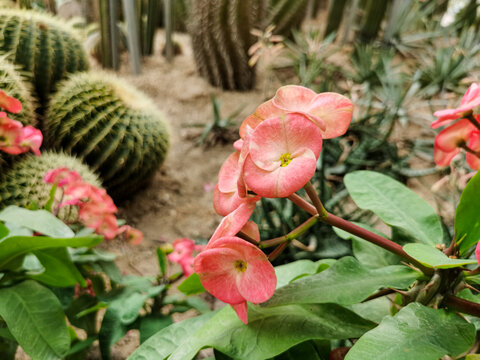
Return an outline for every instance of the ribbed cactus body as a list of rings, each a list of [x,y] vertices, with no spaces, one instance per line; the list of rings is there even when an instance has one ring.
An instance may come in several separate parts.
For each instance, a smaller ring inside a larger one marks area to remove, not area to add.
[[[25,125],[29,125],[36,126],[35,106],[35,102],[32,96],[31,91],[32,91],[31,86],[20,74],[15,66],[7,60],[5,56],[0,56],[0,90],[2,90],[9,96],[17,98],[22,104],[22,110],[17,114],[11,114],[7,112],[9,117],[20,122]],[[4,108],[0,111],[6,111]]]
[[[31,74],[31,79],[40,100],[44,103],[51,91],[55,90],[57,82],[66,77],[68,73],[86,70],[88,66],[87,58],[81,43],[77,38],[72,28],[62,21],[47,14],[24,10],[16,10],[0,9],[0,53],[10,54],[12,62],[13,61]]]
[[[293,29],[299,29],[307,13],[308,4],[309,0],[269,0],[268,13],[266,20],[266,25],[274,24],[275,26],[274,32],[281,35],[290,36]]]
[[[14,205],[26,207],[35,202],[39,207],[43,207],[49,199],[49,195],[52,185],[44,182],[43,179],[47,171],[62,167],[66,167],[79,173],[83,180],[100,188],[101,184],[98,178],[89,168],[78,159],[61,153],[43,152],[41,156],[29,155],[24,156],[9,169],[1,173],[0,178],[0,209],[10,205]],[[69,209],[62,210],[62,214],[67,213]]]
[[[110,194],[116,197],[124,197],[141,185],[161,164],[165,158],[169,144],[169,136],[162,114],[157,111],[153,103],[143,94],[115,77],[101,73],[76,74],[59,86],[58,92],[52,97],[44,127],[45,142],[47,146],[58,150],[62,149],[68,153],[77,155],[99,173]]]
[[[255,71],[248,63],[248,49],[254,43],[255,39],[250,32],[253,27],[260,27],[263,11],[263,1],[259,0],[196,0],[193,4],[191,15],[191,26],[189,30],[192,36],[192,41],[195,58],[200,74],[208,79],[211,84],[229,90],[247,90],[253,88],[255,81]]]

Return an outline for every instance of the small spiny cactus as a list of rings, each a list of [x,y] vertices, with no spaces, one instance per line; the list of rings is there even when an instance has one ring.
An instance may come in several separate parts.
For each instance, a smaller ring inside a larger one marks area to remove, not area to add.
[[[195,58],[200,74],[208,79],[211,84],[229,90],[250,90],[255,84],[255,70],[248,63],[249,59],[248,50],[255,40],[250,31],[254,28],[260,26],[263,13],[264,2],[260,0],[196,0],[193,5],[192,11],[190,16],[191,24],[189,31],[192,36],[192,41]]]
[[[73,29],[66,23],[48,14],[25,10],[0,9],[0,53],[9,54],[9,58],[27,72],[31,74],[31,79],[41,103],[45,103],[51,91],[55,90],[57,82],[65,77],[69,73],[86,70],[88,66],[87,58],[84,50]]]
[[[53,184],[44,183],[43,178],[49,170],[64,167],[77,171],[84,181],[98,187],[102,186],[99,179],[90,169],[77,158],[61,153],[43,152],[41,156],[37,156],[30,154],[24,156],[9,169],[0,174],[0,209],[10,205],[15,205],[23,207],[27,207],[33,203],[42,208],[49,199],[49,194]],[[68,207],[62,210],[62,215],[66,215],[69,211]]]
[[[124,197],[144,183],[162,163],[165,158],[169,145],[169,136],[163,116],[147,96],[112,75],[101,73],[83,73],[73,75],[70,79],[61,84],[57,93],[52,97],[44,125],[44,139],[47,147],[77,155],[98,172],[110,194],[115,197]]]

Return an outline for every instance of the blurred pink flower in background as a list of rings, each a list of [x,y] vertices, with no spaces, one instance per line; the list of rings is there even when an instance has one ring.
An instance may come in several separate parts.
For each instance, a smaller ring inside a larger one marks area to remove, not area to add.
[[[183,273],[187,277],[193,274],[194,252],[200,252],[204,250],[205,246],[203,245],[196,245],[193,239],[187,238],[180,238],[175,240],[172,244],[174,251],[166,257],[172,262],[179,264],[182,268]]]

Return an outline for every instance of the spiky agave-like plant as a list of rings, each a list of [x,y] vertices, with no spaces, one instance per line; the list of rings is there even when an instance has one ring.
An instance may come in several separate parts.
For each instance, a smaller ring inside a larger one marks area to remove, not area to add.
[[[264,1],[260,0],[195,0],[190,15],[191,26],[189,28],[192,38],[193,49],[195,58],[200,74],[208,79],[211,84],[229,90],[247,90],[253,88],[255,81],[255,69],[248,64],[248,50],[255,40],[250,31],[256,27],[260,27],[263,14]]]
[[[76,74],[59,86],[58,92],[52,97],[44,125],[44,137],[47,147],[77,155],[99,173],[110,194],[115,197],[124,197],[141,185],[163,163],[169,146],[169,134],[163,116],[147,96],[116,77],[103,73],[82,73]]]
[[[95,173],[86,165],[81,160],[63,153],[43,152],[41,156],[36,156],[32,154],[25,155],[10,168],[0,174],[0,209],[10,205],[14,205],[25,207],[35,204],[39,207],[43,207],[47,203],[52,184],[48,184],[43,181],[44,176],[49,170],[64,167],[77,171],[84,181],[98,187],[101,187],[101,182]],[[69,207],[65,207],[59,214],[61,218],[65,219],[71,215]]]
[[[26,125],[30,125],[34,126],[37,124],[35,110],[36,105],[31,93],[32,90],[30,85],[22,76],[15,66],[5,58],[7,56],[0,56],[0,90],[2,90],[8,95],[17,98],[22,104],[22,110],[17,114],[9,114],[10,117]],[[7,111],[3,109],[2,111]]]
[[[56,84],[59,80],[65,78],[67,74],[88,69],[88,61],[83,47],[74,30],[66,23],[50,15],[27,10],[0,9],[0,53],[9,54],[9,58],[29,73],[40,101],[44,103],[51,91],[55,90]]]

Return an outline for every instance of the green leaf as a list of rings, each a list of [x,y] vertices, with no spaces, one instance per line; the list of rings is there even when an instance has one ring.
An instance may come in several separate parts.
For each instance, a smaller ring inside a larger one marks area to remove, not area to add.
[[[476,172],[478,173],[469,181],[462,194],[456,210],[454,224],[457,242],[459,242],[459,249],[461,254],[465,253],[480,240],[480,218],[478,214],[478,210],[480,202],[480,172]]]
[[[153,359],[162,360],[166,358],[178,347],[187,341],[193,334],[213,317],[218,312],[212,312],[188,319],[174,324],[158,332],[143,343],[127,360],[149,360]]]
[[[465,360],[480,360],[480,354],[470,354],[466,355],[466,356]]]
[[[74,237],[74,232],[60,220],[51,213],[45,210],[29,210],[12,205],[4,209],[0,213],[0,220],[22,226],[47,236],[62,238]]]
[[[437,360],[445,355],[455,357],[469,349],[475,340],[475,327],[456,314],[430,308],[417,303],[412,303],[402,309],[393,317],[386,317],[379,326],[367,333],[359,339],[347,354],[346,360],[378,360],[382,359],[397,360]]]
[[[186,297],[183,295],[169,295],[164,297],[163,302],[164,305],[170,304],[184,306],[186,310],[195,309],[201,313],[205,313],[210,311],[210,307],[205,301],[198,297]]]
[[[0,223],[0,240],[4,238],[9,234],[9,230],[8,229],[4,224]]]
[[[159,315],[155,316],[151,315],[153,316],[142,317],[140,323],[139,329],[140,333],[140,343],[143,343],[156,333],[165,328],[171,325],[174,322],[170,316],[165,316]]]
[[[352,240],[352,245],[354,256],[363,264],[371,268],[377,268],[391,265],[395,265],[400,262],[400,258],[396,255],[386,250],[363,239],[333,226],[333,229],[338,236],[343,239],[348,240],[348,239]],[[385,235],[369,226],[361,223],[355,223],[355,224],[376,234],[385,237]]]
[[[131,324],[138,318],[140,310],[142,309],[147,299],[154,297],[165,289],[165,285],[156,286],[150,282],[149,278],[130,276],[125,278],[125,288],[110,301],[106,312],[103,319],[99,334],[100,349],[102,354],[102,357],[106,359],[110,358],[110,347],[123,337],[128,329],[127,325]]]
[[[90,235],[92,236],[67,238],[54,238],[42,236],[15,236],[6,238],[0,241],[0,269],[2,269],[11,261],[17,257],[26,254],[26,253],[49,248],[70,247],[90,247],[99,244],[103,239],[103,237]]]
[[[160,274],[161,276],[165,276],[166,275],[167,267],[167,260],[165,252],[163,251],[161,247],[157,247],[156,249],[156,253],[158,261]]]
[[[363,318],[372,321],[376,323],[380,323],[382,319],[386,316],[390,315],[391,304],[390,300],[386,297],[381,297],[379,298],[349,306],[350,309]]]
[[[100,306],[96,309],[90,312],[87,311],[93,308],[99,304],[97,299],[91,296],[86,294],[82,294],[71,302],[69,306],[65,311],[70,323],[76,327],[84,329],[87,333],[88,337],[97,334],[97,323],[96,314],[99,309],[107,307],[106,305],[102,307]]]
[[[65,320],[65,316],[63,312],[59,301],[54,294],[47,289],[31,279],[18,284],[7,288],[0,289],[0,315],[7,324],[9,330],[27,354],[34,360],[45,360],[62,359],[69,349],[70,343],[70,339]]]
[[[206,291],[202,284],[198,275],[198,274],[194,273],[187,278],[176,288],[180,291],[186,295],[193,295],[202,293]]]
[[[28,276],[31,278],[51,286],[62,287],[66,287],[73,286],[78,283],[83,287],[87,286],[85,280],[72,261],[66,248],[57,248],[53,249],[48,249],[35,251],[34,254],[40,262],[44,268],[44,270],[41,274]]]
[[[185,332],[176,336],[175,343],[165,349],[162,342],[166,341],[169,328],[165,329],[148,340],[133,354],[130,360],[149,359],[163,359],[171,353],[169,360],[185,360],[192,359],[201,348],[212,347],[235,359],[263,360],[277,355],[298,344],[311,339],[342,339],[361,336],[365,332],[371,329],[374,324],[359,317],[349,310],[334,304],[328,304],[314,305],[307,305],[292,305],[269,308],[263,308],[256,306],[249,307],[249,321],[248,325],[243,324],[238,318],[235,312],[229,307],[224,308],[193,332],[187,327],[183,327]]]
[[[346,175],[344,179],[345,185],[354,201],[360,208],[370,210],[376,214],[379,218],[387,224],[393,227],[397,227],[411,236],[419,242],[432,245],[443,242],[443,232],[441,222],[434,209],[424,200],[404,185],[397,181],[385,175],[370,171],[356,171]]]
[[[277,289],[303,276],[317,274],[320,264],[319,262],[314,262],[310,260],[298,260],[288,264],[277,266],[275,268],[275,272],[277,279]],[[321,269],[322,271],[331,266],[327,264],[327,266]]]
[[[323,360],[319,353],[313,341],[307,341],[309,342],[304,342],[293,347],[289,349],[281,355],[275,357],[275,360],[293,360],[298,359],[319,360]]]
[[[383,287],[406,288],[416,279],[423,274],[416,272],[405,266],[395,265],[377,269],[370,269],[362,265],[354,257],[344,257],[338,261],[328,269],[318,274],[302,278],[277,290],[271,299],[264,304],[264,306],[274,306],[287,304],[324,303],[337,303],[343,305],[351,305],[362,301],[375,291]]]
[[[452,259],[447,256],[441,251],[431,246],[424,244],[406,244],[403,248],[405,252],[417,260],[424,265],[429,267],[443,269],[458,267],[469,264],[473,264],[477,263],[477,260],[471,259]]]

